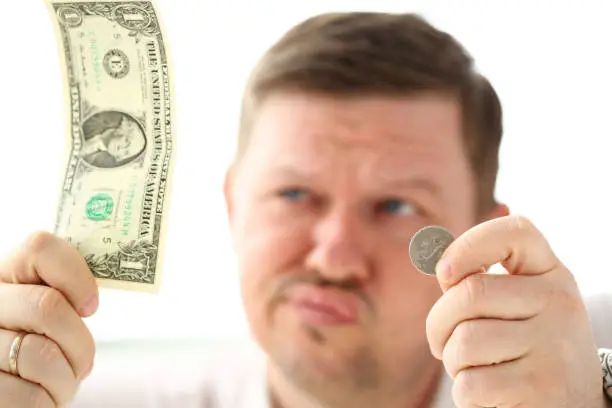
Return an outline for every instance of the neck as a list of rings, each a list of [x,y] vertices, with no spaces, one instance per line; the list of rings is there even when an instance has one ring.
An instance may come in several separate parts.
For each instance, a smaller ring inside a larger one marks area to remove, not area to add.
[[[321,396],[314,392],[300,388],[289,379],[276,367],[272,364],[268,364],[268,377],[270,404],[270,408],[369,408],[373,407],[398,408],[430,408],[439,385],[443,369],[442,365],[437,359],[425,367],[419,366],[418,376],[412,378],[419,378],[408,386],[404,383],[385,384],[376,390],[365,393],[352,390],[340,390],[333,396],[329,395]]]

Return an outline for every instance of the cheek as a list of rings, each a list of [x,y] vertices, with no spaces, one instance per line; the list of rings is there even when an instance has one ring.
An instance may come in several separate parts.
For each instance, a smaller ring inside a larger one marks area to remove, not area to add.
[[[306,250],[310,241],[310,225],[304,218],[279,216],[277,212],[265,208],[254,203],[244,207],[249,208],[248,212],[243,213],[236,222],[234,231],[238,256],[242,263],[241,270],[246,273],[265,276],[280,273],[290,264],[296,262],[296,258]]]
[[[232,227],[241,277],[241,289],[247,315],[251,321],[265,319],[266,314],[280,275],[294,272],[301,267],[310,242],[310,228],[308,223],[296,217],[279,217],[256,203],[251,203],[242,207],[249,212],[241,212],[237,209]]]
[[[399,342],[409,342],[419,334],[424,332],[426,318],[434,304],[442,294],[440,287],[435,277],[426,275],[420,272],[412,265],[408,253],[408,247],[398,242],[394,245],[390,244],[386,246],[384,256],[380,258],[383,263],[379,269],[379,296],[381,319],[384,319],[385,335],[390,339],[395,339]]]
[[[417,271],[404,271],[407,277],[399,278],[387,283],[386,297],[380,307],[382,324],[376,335],[379,339],[380,344],[384,345],[381,350],[383,360],[396,363],[400,365],[412,364],[416,356],[429,356],[429,345],[426,333],[426,321],[430,311],[436,301],[440,297],[441,291],[434,278],[426,276],[421,277]],[[404,367],[398,367],[401,371]]]

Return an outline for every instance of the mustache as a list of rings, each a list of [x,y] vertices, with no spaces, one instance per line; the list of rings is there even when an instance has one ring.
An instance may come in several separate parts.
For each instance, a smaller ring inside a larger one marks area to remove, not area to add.
[[[358,297],[367,307],[373,314],[375,310],[374,304],[368,294],[363,289],[362,285],[358,282],[354,280],[335,281],[327,279],[318,274],[312,275],[289,275],[281,277],[272,298],[274,302],[283,300],[287,291],[293,286],[301,284],[308,284],[324,288],[336,288],[336,289],[348,292]]]

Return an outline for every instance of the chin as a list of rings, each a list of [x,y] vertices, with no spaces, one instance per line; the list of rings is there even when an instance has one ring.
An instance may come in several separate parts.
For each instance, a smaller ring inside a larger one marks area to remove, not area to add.
[[[307,324],[294,319],[283,327],[276,327],[277,333],[275,337],[274,347],[287,349],[286,353],[295,353],[296,357],[324,366],[329,364],[333,367],[342,366],[343,361],[352,357],[363,346],[361,330],[356,326],[332,326]]]
[[[350,385],[359,384],[362,379],[377,378],[379,371],[378,357],[374,352],[374,348],[362,342],[356,342],[356,338],[352,336],[341,335],[337,333],[329,334],[326,330],[310,327],[300,327],[299,330],[277,332],[273,342],[268,344],[267,352],[272,362],[283,375],[304,389],[318,390],[345,388]]]
[[[327,381],[331,381],[342,378],[346,376],[347,358],[341,351],[336,349],[333,344],[327,344],[322,346],[315,340],[303,337],[293,341],[286,339],[280,344],[275,345],[271,355],[277,365],[284,371],[300,377],[308,378],[321,379]]]
[[[260,347],[280,366],[285,370],[285,366],[302,366],[310,372],[328,375],[332,377],[336,375],[346,375],[342,367],[364,348],[364,329],[359,322],[348,324],[330,324],[326,322],[314,322],[304,318],[295,309],[292,305],[284,302],[273,306],[261,305],[257,308],[246,309],[256,313],[247,313],[247,318],[253,337]]]

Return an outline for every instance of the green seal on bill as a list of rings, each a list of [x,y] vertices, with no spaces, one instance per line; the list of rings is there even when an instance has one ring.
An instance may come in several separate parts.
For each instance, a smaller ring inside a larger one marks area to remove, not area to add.
[[[109,194],[103,193],[99,193],[92,197],[88,202],[86,206],[86,214],[89,219],[97,221],[107,219],[111,215],[114,208],[114,203],[112,198]]]

